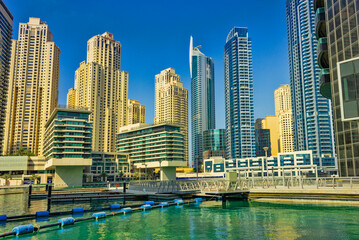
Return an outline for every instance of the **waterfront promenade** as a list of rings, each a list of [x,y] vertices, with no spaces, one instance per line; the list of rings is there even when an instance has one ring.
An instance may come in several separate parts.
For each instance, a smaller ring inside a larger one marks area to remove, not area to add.
[[[325,178],[307,178],[301,177],[297,178],[291,177],[270,177],[260,178],[241,178],[235,181],[212,179],[187,180],[175,181],[135,181],[130,183],[130,191],[140,192],[163,193],[191,193],[203,196],[232,196],[237,194],[248,199],[268,198],[289,199],[304,199],[327,200],[342,200],[359,201],[359,178],[337,178],[333,177]]]

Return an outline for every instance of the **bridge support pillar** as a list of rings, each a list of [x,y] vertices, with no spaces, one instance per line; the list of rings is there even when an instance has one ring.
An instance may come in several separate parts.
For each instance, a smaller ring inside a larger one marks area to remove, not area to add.
[[[163,167],[161,168],[160,177],[161,181],[174,180],[172,181],[176,180],[176,167]]]

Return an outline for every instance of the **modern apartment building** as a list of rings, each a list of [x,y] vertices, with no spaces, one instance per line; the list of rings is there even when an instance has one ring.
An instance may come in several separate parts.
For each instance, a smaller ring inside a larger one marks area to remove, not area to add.
[[[359,43],[358,39],[359,25],[359,1],[343,0],[344,1],[335,0],[315,0],[314,3],[316,14],[316,36],[318,39],[318,62],[321,69],[320,76],[320,91],[322,95],[332,100],[336,149],[338,161],[339,175],[345,177],[359,176],[359,80],[358,76],[359,70]]]
[[[319,75],[320,71],[317,59],[317,42],[315,31],[315,23],[314,0],[286,0],[286,7],[287,31],[291,94],[292,104],[294,143],[294,149],[297,151],[312,150],[314,156],[335,155],[334,146],[333,129],[332,112],[329,100],[325,98],[320,94],[319,87]]]
[[[55,177],[54,181],[55,187],[82,186],[84,166],[91,166],[92,162],[91,158],[92,144],[92,123],[89,122],[89,117],[91,111],[84,109],[62,108],[59,107],[54,110],[45,126],[44,149],[44,155],[48,161],[45,165],[45,169],[55,170]]]
[[[293,123],[292,110],[290,85],[284,85],[275,90],[274,94],[275,100],[275,113],[279,123],[279,149],[281,153],[288,152],[294,152],[293,131]]]
[[[159,74],[155,76],[155,113],[154,124],[162,124],[164,123],[181,125],[181,132],[183,133],[184,137],[185,146],[184,151],[185,155],[184,158],[188,165],[189,158],[188,157],[188,89],[183,88],[183,84],[180,80],[180,75],[176,74],[174,68],[169,68],[164,70]]]
[[[128,119],[127,124],[130,125],[138,123],[145,123],[145,105],[141,105],[139,101],[130,99],[128,99]]]
[[[252,43],[249,37],[247,28],[239,27],[235,27],[229,32],[224,49],[225,90],[226,139],[227,157],[230,158],[242,158],[255,156],[254,120],[253,87],[252,53]]]
[[[192,165],[195,169],[198,161],[199,166],[201,166],[203,161],[202,154],[203,156],[203,132],[209,129],[215,129],[215,100],[214,77],[214,60],[204,55],[199,49],[199,47],[193,47],[193,39],[191,36],[190,41],[189,57],[191,80],[191,130],[192,152]]]
[[[4,128],[6,115],[7,103],[7,96],[9,84],[10,65],[11,49],[11,41],[12,33],[13,17],[11,13],[2,0],[0,0],[0,16],[1,14],[0,23],[0,31],[1,29],[0,36],[1,41],[0,44],[0,153],[2,153],[2,149],[4,144],[3,139],[4,141]]]
[[[43,141],[46,122],[58,103],[58,86],[59,76],[60,50],[53,41],[53,36],[47,24],[43,22],[38,18],[30,18],[28,23],[20,23],[19,27],[18,40],[13,40],[12,46],[10,72],[5,129],[5,135],[3,147],[3,154],[11,154],[20,149],[26,149],[37,155],[43,155]]]
[[[120,42],[116,41],[111,33],[105,32],[104,34],[95,36],[88,40],[87,47],[87,62],[80,63],[80,67],[75,71],[75,106],[87,108],[91,110],[90,121],[93,122],[93,139],[92,146],[94,151],[109,152],[114,152],[116,143],[116,134],[121,126],[127,126],[128,116],[128,72],[120,71],[121,46]],[[71,102],[72,90],[70,89],[68,102]]]
[[[226,130],[224,129],[209,129],[203,132],[203,159],[207,159],[211,157],[220,156],[224,158],[226,158]]]
[[[185,140],[181,125],[164,123],[164,124],[151,125],[138,123],[138,124],[129,125],[121,128],[117,136],[117,140],[116,151],[120,153],[128,154],[129,158],[130,166],[138,169],[161,168],[165,176],[161,176],[162,179],[167,179],[176,180],[176,167],[182,167],[187,166],[187,162],[185,160]]]

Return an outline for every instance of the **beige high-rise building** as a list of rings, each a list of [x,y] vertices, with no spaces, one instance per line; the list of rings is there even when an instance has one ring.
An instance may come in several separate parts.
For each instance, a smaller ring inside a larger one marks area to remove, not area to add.
[[[76,90],[72,88],[70,89],[69,90],[67,96],[67,107],[70,108],[75,108],[76,102]]]
[[[290,152],[294,151],[293,128],[292,109],[291,98],[290,85],[285,85],[275,90],[274,94],[275,98],[275,111],[279,121],[279,130],[280,148],[280,152]]]
[[[145,106],[140,104],[140,102],[136,100],[128,99],[128,125],[139,123],[145,123]]]
[[[90,39],[87,44],[87,63],[84,61],[80,63],[80,67],[75,71],[75,107],[83,107],[91,110],[90,121],[93,122],[93,140],[92,147],[94,151],[109,152],[115,152],[116,134],[120,127],[127,125],[128,118],[127,114],[128,110],[128,72],[122,71],[120,69],[121,46],[120,42],[116,41],[111,33],[105,32],[104,34],[95,36]],[[70,98],[73,96],[70,89],[68,96],[68,102],[71,102]]]
[[[48,25],[43,22],[38,18],[30,18],[28,23],[20,23],[19,26],[18,40],[13,40],[12,45],[12,52],[11,59],[7,110],[5,126],[5,134],[3,150],[3,154],[11,154],[22,148],[27,149],[37,155],[42,155],[43,139],[46,122],[58,103],[58,86],[59,76],[60,50],[53,41],[53,36]]]
[[[181,125],[181,131],[183,132],[185,140],[185,159],[188,165],[188,100],[188,89],[183,88],[183,84],[180,80],[180,76],[177,74],[175,74],[175,69],[169,68],[164,70],[159,74],[155,75],[155,115],[154,122],[155,124],[168,123],[172,123]]]
[[[280,152],[279,135],[279,121],[277,116],[265,116],[267,117],[262,120],[262,128],[265,129],[269,129],[270,131],[271,151],[271,155],[274,156],[278,156],[276,155]]]

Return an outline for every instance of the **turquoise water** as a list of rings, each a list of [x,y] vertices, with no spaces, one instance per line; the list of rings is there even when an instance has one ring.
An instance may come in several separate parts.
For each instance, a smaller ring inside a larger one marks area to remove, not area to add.
[[[205,202],[199,205],[192,205],[174,206],[162,209],[155,209],[145,212],[138,212],[122,216],[109,217],[97,222],[93,220],[83,222],[61,229],[55,228],[42,230],[38,233],[17,237],[21,239],[359,239],[359,207],[341,207],[320,205],[296,204],[280,204],[230,201],[224,204],[220,202]],[[10,228],[9,223],[0,229],[1,233]],[[58,218],[50,218],[48,222],[56,222]],[[33,223],[37,225],[45,224],[43,223]]]

